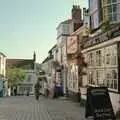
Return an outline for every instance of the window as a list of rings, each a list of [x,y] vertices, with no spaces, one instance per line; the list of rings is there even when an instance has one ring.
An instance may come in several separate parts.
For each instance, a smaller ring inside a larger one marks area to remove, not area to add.
[[[109,86],[110,88],[114,88],[113,85],[113,80],[110,80],[110,85]]]
[[[112,3],[115,3],[117,1],[115,0],[111,0]]]
[[[117,79],[117,74],[116,70],[112,70],[112,77],[113,79]]]
[[[114,89],[117,89],[117,84],[118,86],[117,80],[114,80]]]
[[[89,84],[94,84],[95,86],[95,82],[93,78],[93,71],[89,71],[89,77],[88,75]]]
[[[112,21],[116,21],[117,19],[117,14],[115,13],[111,14],[114,15],[112,17]]]
[[[116,4],[113,4],[112,7],[112,12],[116,12],[117,10],[117,8]]]
[[[107,69],[106,76],[106,86],[109,87],[110,83],[111,76],[109,71]]]
[[[101,50],[97,50],[99,51],[96,51],[96,64],[97,66],[101,66],[101,61],[102,63],[101,58],[102,58],[101,54]]]
[[[99,69],[97,70],[96,71],[96,77],[97,81],[96,79],[97,85],[103,85],[104,83],[104,73],[103,69]]]
[[[108,4],[115,3],[117,1],[115,0],[108,0]]]
[[[90,53],[90,65],[92,66],[94,64],[93,57],[93,53]]]
[[[113,17],[111,13],[108,13],[108,17],[111,22],[113,18]]]
[[[100,83],[98,83],[100,75],[99,77],[99,72],[100,71],[96,70],[96,81],[98,85]]]
[[[28,75],[28,82],[31,82],[32,76],[33,75]]]
[[[112,46],[108,48],[105,49],[105,53],[106,51],[105,56],[105,64],[108,65],[116,65],[117,63],[117,49],[115,44],[114,46]]]
[[[109,72],[106,74],[106,78],[109,79],[111,78],[111,76]]]
[[[73,89],[75,89],[75,81],[73,81]]]
[[[106,77],[106,86],[109,88],[113,89],[117,89],[118,87],[118,83],[117,70],[107,70]]]
[[[96,64],[98,67],[98,51],[96,51]]]
[[[101,59],[102,55],[101,57],[101,51],[99,49],[98,54],[98,65],[101,66]]]
[[[106,54],[106,64],[110,64],[110,54]]]
[[[117,6],[116,2],[115,4],[116,0],[108,0],[108,8],[107,6],[108,12],[108,17],[110,21],[116,21],[117,19]]]
[[[108,9],[109,13],[112,13],[112,6],[110,5],[109,4]]]
[[[111,0],[108,0],[108,4],[111,3]]]

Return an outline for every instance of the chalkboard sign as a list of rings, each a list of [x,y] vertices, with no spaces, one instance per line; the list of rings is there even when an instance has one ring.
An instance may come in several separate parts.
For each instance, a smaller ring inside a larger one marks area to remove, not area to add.
[[[116,120],[115,115],[113,111],[113,109],[110,99],[107,87],[89,87],[87,90],[87,94],[86,109],[86,114],[85,116],[86,118],[90,116],[93,116],[94,120],[108,120],[106,119],[112,120]]]

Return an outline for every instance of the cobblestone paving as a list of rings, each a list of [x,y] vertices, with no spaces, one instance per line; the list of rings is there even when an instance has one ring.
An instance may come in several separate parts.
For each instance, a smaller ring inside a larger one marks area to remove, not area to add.
[[[80,104],[78,103],[74,103],[74,102],[63,99],[62,100],[60,99],[58,100],[50,100],[46,101],[45,107],[46,106],[47,106],[46,108],[50,116],[51,116],[52,120],[85,120],[84,115],[85,117],[84,112],[85,114],[84,110],[85,112],[84,108],[80,107]]]
[[[8,98],[0,99],[0,120],[50,120],[49,116],[45,110],[44,107],[45,109],[43,102],[44,104],[43,98],[40,99],[40,101],[37,101],[32,98],[34,97],[12,97]]]
[[[41,97],[39,101],[37,101],[33,98],[35,97],[19,96],[17,97],[12,97],[4,98],[0,98],[0,120],[85,120],[84,117],[84,108],[81,108],[79,104],[77,103],[72,102],[64,99],[54,99],[56,100],[50,99],[46,99],[42,97]]]

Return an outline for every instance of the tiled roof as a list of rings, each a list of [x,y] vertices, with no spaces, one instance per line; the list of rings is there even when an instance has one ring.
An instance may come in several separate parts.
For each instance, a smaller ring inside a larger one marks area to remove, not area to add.
[[[32,59],[8,59],[6,60],[7,66],[8,67],[16,67],[26,69],[34,69],[34,60]]]
[[[5,57],[7,56],[1,52],[0,51],[0,55],[1,55]]]

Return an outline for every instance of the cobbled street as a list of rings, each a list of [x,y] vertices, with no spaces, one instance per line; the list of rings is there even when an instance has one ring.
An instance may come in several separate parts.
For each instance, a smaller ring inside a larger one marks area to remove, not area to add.
[[[41,96],[38,102],[34,98],[34,96],[18,96],[16,97],[10,97],[0,98],[0,120],[85,120],[84,117],[84,108],[80,107],[79,103],[75,103],[71,101],[64,99],[66,98],[54,99],[48,98],[48,99]]]

